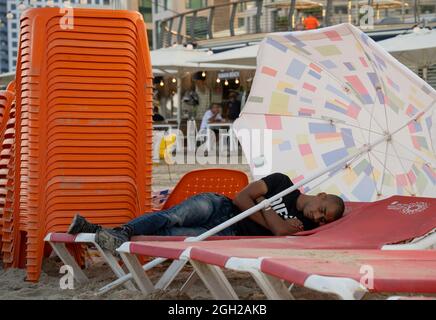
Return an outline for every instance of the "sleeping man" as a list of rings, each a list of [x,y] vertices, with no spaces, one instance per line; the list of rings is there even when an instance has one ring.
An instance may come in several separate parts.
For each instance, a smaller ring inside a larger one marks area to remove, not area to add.
[[[145,214],[119,227],[107,229],[89,222],[79,215],[75,216],[67,232],[71,234],[84,233],[96,233],[96,241],[100,246],[113,252],[123,243],[130,240],[131,236],[142,235],[185,236],[197,236],[252,207],[257,203],[273,196],[293,185],[288,176],[280,173],[274,173],[250,184],[237,194],[234,201],[222,195],[214,193],[204,193],[196,195],[167,210]],[[298,189],[272,203],[270,207],[261,210],[221,231],[216,235],[233,236],[286,236],[305,230],[309,230],[334,221],[342,217],[344,210],[344,202],[340,197],[324,193],[320,193],[314,196],[302,194]]]

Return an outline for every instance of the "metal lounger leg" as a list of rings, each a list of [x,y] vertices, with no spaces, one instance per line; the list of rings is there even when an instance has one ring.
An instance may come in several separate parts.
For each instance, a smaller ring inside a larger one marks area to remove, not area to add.
[[[196,272],[216,300],[237,300],[239,299],[236,293],[221,269],[219,267],[206,264],[191,260],[190,262],[194,268]]]
[[[151,281],[145,273],[137,257],[131,254],[127,253],[121,252],[121,256],[125,264],[129,271],[139,288],[141,292],[147,295],[155,291],[154,287]]]
[[[88,278],[82,270],[75,260],[71,255],[66,246],[64,243],[59,243],[49,242],[53,249],[65,265],[70,266],[73,270],[74,274],[73,275],[76,280],[81,284],[87,283],[88,282]]]
[[[181,293],[186,293],[199,278],[198,274],[194,271],[193,271],[190,275],[186,282],[183,285],[180,290]]]
[[[175,260],[165,272],[159,280],[156,285],[156,289],[163,289],[163,290],[167,289],[172,282],[179,273],[187,263],[187,260]]]
[[[250,273],[258,285],[269,300],[294,300],[293,296],[285,285],[282,280],[276,278],[263,273],[258,271],[251,271]]]
[[[120,278],[126,275],[125,271],[123,269],[119,264],[117,260],[110,251],[106,250],[102,248],[96,243],[94,243],[95,246],[101,255],[105,260],[112,270],[117,277]],[[135,291],[137,290],[132,281],[128,281],[123,284],[125,288],[129,290]]]

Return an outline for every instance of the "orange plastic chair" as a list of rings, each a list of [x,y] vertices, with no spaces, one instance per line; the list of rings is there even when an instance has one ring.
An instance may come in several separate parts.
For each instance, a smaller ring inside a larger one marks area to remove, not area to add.
[[[7,194],[7,187],[9,168],[8,169],[11,153],[11,149],[14,141],[13,130],[13,122],[10,118],[15,115],[14,99],[15,101],[15,83],[13,80],[7,87],[6,91],[0,91],[0,145],[1,149],[0,162],[0,256],[2,256],[2,252],[3,241],[7,240],[9,236],[7,228],[7,224],[4,223],[5,217],[7,220],[8,214],[4,215],[5,206]]]
[[[241,191],[249,182],[248,176],[244,172],[236,170],[215,168],[217,169],[203,169],[192,171],[184,175],[174,188],[167,200],[163,205],[161,210],[168,209],[197,194],[208,192],[219,193],[233,199],[237,193]]]

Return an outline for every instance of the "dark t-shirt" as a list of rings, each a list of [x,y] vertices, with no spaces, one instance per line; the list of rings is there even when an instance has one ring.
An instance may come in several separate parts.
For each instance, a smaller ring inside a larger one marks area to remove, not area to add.
[[[302,222],[305,230],[310,230],[318,226],[314,222],[304,216],[302,212],[297,210],[296,204],[298,196],[302,193],[297,189],[272,203],[271,206],[276,213],[285,220],[296,218]],[[266,198],[270,198],[280,192],[292,186],[293,184],[289,177],[280,173],[275,173],[262,178],[266,185],[267,185],[268,191],[264,197]],[[253,221],[250,217],[238,222],[238,235],[247,235],[245,236],[255,235],[262,236],[273,235],[271,231]]]

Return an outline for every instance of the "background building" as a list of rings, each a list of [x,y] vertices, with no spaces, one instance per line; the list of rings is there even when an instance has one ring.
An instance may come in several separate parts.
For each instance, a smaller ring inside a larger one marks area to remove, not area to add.
[[[154,48],[153,47],[153,16],[152,18],[153,13],[152,9],[153,5],[152,4],[154,0],[139,0],[138,3],[138,8],[142,15],[146,24],[147,29],[147,33],[150,49]]]
[[[104,9],[120,9],[139,10],[143,14],[147,24],[150,42],[152,38],[152,21],[151,0],[68,0],[70,1],[61,0],[0,0],[0,73],[13,72],[15,69],[18,51],[19,33],[19,23],[21,12],[30,7],[62,6],[64,2],[69,2],[72,7],[88,7]]]
[[[9,68],[8,57],[8,34],[7,29],[8,25],[6,17],[7,12],[7,8],[6,1],[0,1],[0,74],[8,72]]]
[[[169,46],[175,43],[197,42],[200,47],[215,47],[246,44],[255,41],[259,41],[268,33],[294,30],[299,29],[306,15],[311,14],[317,18],[322,26],[327,26],[347,22],[351,23],[357,26],[364,26],[366,22],[360,10],[370,2],[374,13],[373,29],[366,31],[373,39],[378,40],[400,34],[417,23],[425,21],[433,26],[436,25],[436,0],[319,0],[315,1],[307,0],[296,0],[293,8],[290,0],[241,0],[237,1],[223,0],[153,0],[154,49]]]

